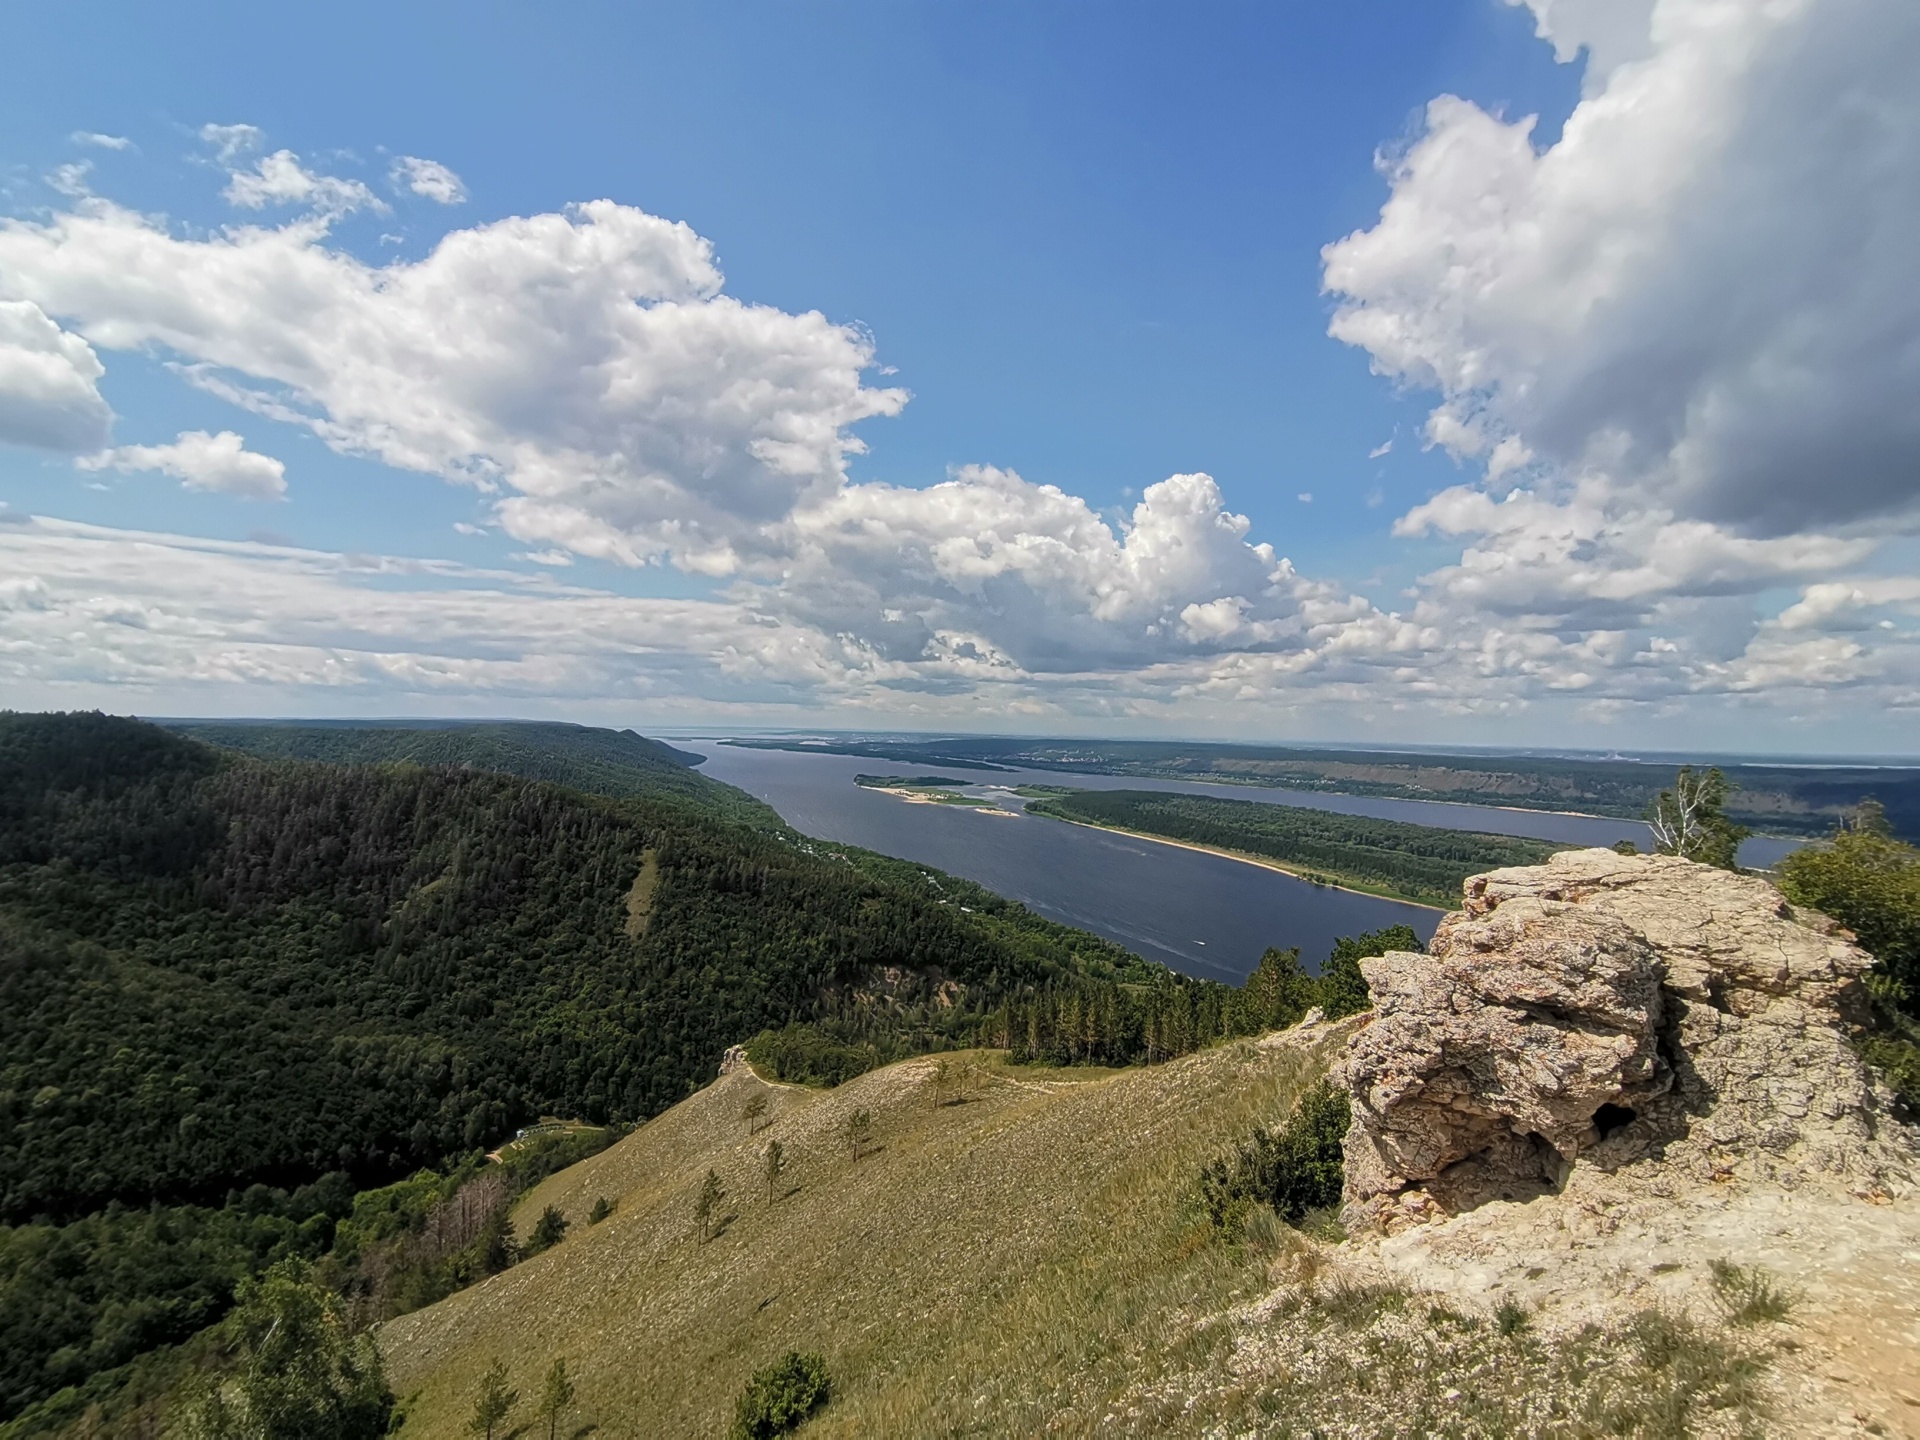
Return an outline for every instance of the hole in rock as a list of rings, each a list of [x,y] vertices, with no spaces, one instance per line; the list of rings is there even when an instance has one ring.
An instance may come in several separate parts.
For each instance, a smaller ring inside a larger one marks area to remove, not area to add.
[[[1622,1129],[1637,1118],[1636,1113],[1632,1108],[1605,1102],[1594,1113],[1592,1119],[1602,1140]]]

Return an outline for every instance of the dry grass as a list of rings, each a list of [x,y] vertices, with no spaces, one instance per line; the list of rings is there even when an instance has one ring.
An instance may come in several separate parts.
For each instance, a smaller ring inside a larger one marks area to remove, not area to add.
[[[522,1199],[523,1222],[553,1203],[575,1223],[564,1243],[492,1280],[384,1329],[396,1391],[412,1397],[408,1436],[459,1435],[482,1372],[497,1355],[526,1392],[557,1356],[579,1377],[582,1415],[613,1435],[719,1435],[751,1371],[794,1347],[827,1356],[837,1397],[809,1435],[1074,1433],[1092,1430],[1106,1397],[1121,1392],[1186,1333],[1185,1316],[1218,1309],[1262,1282],[1263,1266],[1243,1251],[1214,1245],[1191,1207],[1197,1163],[1258,1121],[1273,1122],[1323,1067],[1325,1055],[1242,1042],[1156,1068],[1108,1074],[1008,1067],[986,1056],[966,1101],[930,1105],[932,1061],[905,1061],[826,1092],[766,1086],[748,1074],[729,1075],[605,1152],[551,1178]],[[728,1189],[721,1235],[701,1244],[693,1220],[698,1187],[711,1166]],[[777,1137],[790,1163],[778,1204],[768,1207],[760,1179],[761,1148]],[[863,1107],[874,1114],[875,1146],[854,1165],[842,1139],[846,1116]],[[772,1088],[771,1122],[749,1137],[745,1101]],[[619,1202],[612,1217],[588,1227],[587,1213],[602,1194]]]
[[[1251,1225],[1242,1243],[1222,1244],[1198,1212],[1196,1169],[1256,1124],[1279,1121],[1348,1033],[1345,1026],[1226,1046],[1155,1068],[1102,1073],[1011,1067],[984,1055],[964,1101],[934,1104],[934,1061],[906,1061],[821,1093],[730,1074],[602,1154],[550,1178],[520,1202],[522,1228],[551,1203],[575,1223],[561,1245],[484,1284],[387,1326],[382,1336],[395,1388],[408,1402],[407,1437],[460,1436],[485,1369],[497,1356],[525,1395],[557,1357],[579,1381],[578,1425],[597,1424],[600,1436],[722,1436],[748,1376],[790,1349],[824,1354],[835,1398],[805,1429],[807,1437],[1294,1433],[1296,1417],[1333,1433],[1394,1433],[1340,1426],[1337,1416],[1396,1415],[1395,1385],[1429,1390],[1435,1336],[1466,1372],[1483,1373],[1490,1344],[1514,1376],[1561,1383],[1595,1360],[1634,1352],[1631,1335],[1587,1338],[1579,1358],[1557,1359],[1566,1346],[1525,1330],[1504,1337],[1489,1320],[1430,1324],[1425,1303],[1329,1284],[1319,1277],[1329,1251],[1286,1227]],[[710,1167],[728,1190],[717,1238],[698,1240],[694,1201]],[[760,1159],[768,1140],[780,1139],[789,1165],[776,1205],[766,1203]],[[862,1108],[874,1116],[874,1145],[854,1164],[844,1138],[847,1116]],[[1308,1299],[1283,1312],[1253,1302],[1287,1279]],[[742,1111],[756,1092],[772,1101],[755,1134]],[[619,1202],[601,1224],[584,1223],[598,1196]],[[1320,1335],[1318,1370],[1294,1349]],[[1490,1399],[1488,1414],[1522,1414]],[[1708,1405],[1739,1400],[1717,1390]]]

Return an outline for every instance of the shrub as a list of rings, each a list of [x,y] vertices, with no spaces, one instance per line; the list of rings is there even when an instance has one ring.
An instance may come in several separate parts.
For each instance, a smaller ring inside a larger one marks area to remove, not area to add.
[[[1751,1325],[1784,1320],[1790,1311],[1794,1300],[1793,1295],[1759,1266],[1740,1267],[1722,1258],[1709,1262],[1717,1299],[1729,1322],[1736,1325]]]
[[[597,1198],[590,1211],[588,1219],[588,1224],[596,1224],[609,1217],[615,1210],[616,1202],[608,1197],[603,1195]]]
[[[1732,787],[1717,767],[1698,772],[1690,766],[1681,766],[1672,789],[1662,790],[1645,814],[1654,839],[1656,853],[1675,856],[1737,872],[1736,854],[1750,830],[1732,822],[1725,816],[1725,804]]]
[[[819,1354],[790,1351],[774,1364],[755,1372],[738,1400],[729,1440],[764,1440],[791,1431],[830,1400],[831,1382],[824,1359]]]
[[[559,1243],[569,1227],[569,1222],[557,1207],[548,1204],[533,1228],[526,1247],[526,1254],[536,1254],[551,1248]]]
[[[1920,1116],[1920,961],[1920,850],[1892,838],[1879,805],[1865,800],[1848,823],[1826,844],[1800,850],[1782,860],[1776,872],[1780,888],[1791,902],[1822,911],[1852,930],[1878,963],[1868,980],[1874,1026],[1857,1047],[1864,1058],[1883,1074],[1911,1115]]]
[[[781,1030],[764,1030],[747,1042],[746,1053],[756,1069],[779,1081],[834,1087],[880,1065],[886,1057],[873,1044],[844,1044],[811,1024],[791,1023]]]
[[[1214,1225],[1233,1232],[1254,1204],[1265,1204],[1290,1223],[1298,1225],[1311,1212],[1339,1204],[1344,1180],[1342,1143],[1351,1118],[1348,1096],[1325,1080],[1303,1095],[1292,1118],[1278,1132],[1257,1126],[1249,1140],[1238,1144],[1232,1155],[1211,1162],[1201,1170],[1201,1198]]]
[[[1777,868],[1780,887],[1790,901],[1822,911],[1851,929],[1898,988],[1894,996],[1911,1006],[1920,1001],[1920,850],[1890,837],[1877,810],[1863,805],[1850,826],[1836,833],[1827,844],[1805,848],[1783,859]]]

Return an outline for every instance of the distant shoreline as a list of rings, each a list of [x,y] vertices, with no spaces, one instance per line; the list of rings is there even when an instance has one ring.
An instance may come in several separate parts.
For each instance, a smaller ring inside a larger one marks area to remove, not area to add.
[[[1430,910],[1445,915],[1460,907],[1439,906],[1384,887],[1377,889],[1331,880],[1322,886],[1307,878],[1307,873],[1272,858],[1146,833],[1117,826],[1041,813],[1032,817],[1091,828],[1228,859],[1276,871],[1316,888],[1328,888]]]

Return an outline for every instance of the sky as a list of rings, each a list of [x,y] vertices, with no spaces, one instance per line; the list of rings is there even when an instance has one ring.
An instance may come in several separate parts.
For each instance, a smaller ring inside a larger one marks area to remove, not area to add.
[[[1902,0],[1357,0],[1349,4],[783,3],[264,7],[17,6],[0,25],[13,66],[0,105],[0,705],[182,715],[527,715],[652,728],[780,726],[1852,754],[1920,752],[1920,152],[1920,10]]]

